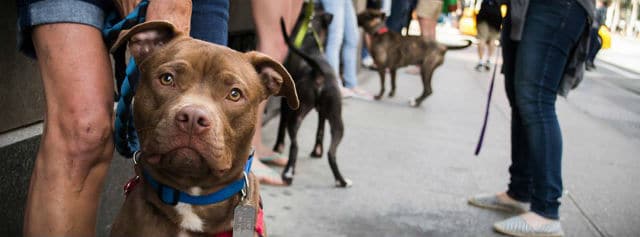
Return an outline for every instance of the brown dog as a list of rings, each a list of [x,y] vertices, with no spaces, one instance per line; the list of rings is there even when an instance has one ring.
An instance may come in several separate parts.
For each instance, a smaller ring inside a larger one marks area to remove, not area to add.
[[[234,217],[234,210],[241,204],[254,209],[256,218],[260,219],[261,212],[257,180],[250,173],[246,181],[244,173],[251,151],[251,140],[255,129],[258,104],[272,95],[286,96],[289,106],[295,109],[299,103],[293,82],[284,67],[267,56],[256,52],[240,53],[225,47],[197,40],[181,34],[169,22],[147,22],[134,27],[116,42],[115,48],[128,41],[129,51],[138,64],[140,79],[133,107],[135,124],[141,143],[141,152],[136,170],[142,181],[128,195],[112,227],[111,236],[212,236],[231,231],[236,224],[246,224],[245,216]],[[232,190],[239,181],[243,191],[234,190],[226,198],[209,204],[195,204],[184,196],[203,201],[203,197],[220,194],[224,190]],[[256,237],[260,228],[264,235],[264,225],[254,232]]]
[[[462,49],[470,46],[472,41],[467,41],[467,44],[463,46],[447,46],[434,41],[428,41],[420,36],[403,36],[399,33],[388,31],[384,23],[385,19],[384,13],[377,10],[368,9],[358,15],[358,25],[362,27],[371,37],[371,45],[369,50],[376,65],[381,81],[381,89],[378,95],[374,96],[377,100],[381,99],[385,91],[385,75],[387,68],[390,72],[391,76],[391,90],[389,93],[389,98],[395,96],[396,82],[396,71],[398,68],[410,65],[419,65],[423,86],[423,93],[418,97],[410,100],[410,106],[418,107],[432,92],[431,81],[434,70],[443,63],[445,54],[448,49]]]

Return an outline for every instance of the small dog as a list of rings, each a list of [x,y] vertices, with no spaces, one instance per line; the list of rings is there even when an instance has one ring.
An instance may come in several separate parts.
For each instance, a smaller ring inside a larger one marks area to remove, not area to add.
[[[396,82],[396,71],[398,68],[410,65],[419,65],[423,86],[423,93],[418,97],[410,100],[410,106],[418,107],[432,92],[431,81],[434,70],[443,63],[445,54],[448,49],[462,49],[470,46],[472,42],[467,40],[467,44],[462,46],[447,46],[434,41],[428,41],[420,36],[403,36],[398,33],[389,31],[385,25],[385,14],[377,10],[368,9],[358,15],[358,25],[363,27],[364,31],[371,36],[371,45],[369,50],[376,65],[381,81],[381,91],[374,97],[377,101],[382,98],[385,91],[385,73],[388,68],[391,74],[391,90],[389,93],[389,98],[395,96]]]
[[[114,49],[128,41],[128,48],[138,65],[140,79],[133,107],[135,124],[141,143],[140,155],[133,158],[137,161],[136,172],[140,176],[138,186],[130,191],[111,229],[111,236],[217,236],[242,229],[253,236],[264,236],[258,181],[249,171],[251,159],[251,141],[256,125],[258,104],[272,95],[285,96],[292,109],[297,108],[299,104],[294,83],[286,70],[282,65],[265,55],[257,52],[240,53],[227,48],[191,38],[176,31],[170,22],[152,21],[137,25],[116,41]]]
[[[343,177],[338,168],[336,157],[337,148],[343,136],[344,128],[341,112],[342,106],[340,93],[337,78],[331,66],[317,48],[316,42],[309,36],[302,48],[315,48],[315,54],[308,54],[298,49],[290,42],[283,19],[281,19],[282,34],[291,52],[285,65],[291,70],[300,100],[300,109],[295,111],[285,107],[283,102],[277,139],[274,150],[281,152],[284,148],[285,127],[287,129],[291,142],[288,161],[282,173],[283,180],[290,185],[293,180],[298,151],[297,132],[305,116],[314,108],[318,111],[319,117],[315,145],[310,157],[321,158],[323,151],[323,143],[325,119],[329,122],[331,131],[331,142],[328,153],[328,160],[335,179],[335,186],[340,187],[348,187],[352,186],[352,181]],[[326,28],[332,19],[326,15],[318,14],[311,23],[311,27]]]

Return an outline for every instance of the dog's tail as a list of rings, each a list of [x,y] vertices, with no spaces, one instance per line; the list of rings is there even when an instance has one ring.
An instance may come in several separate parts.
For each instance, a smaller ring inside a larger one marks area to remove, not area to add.
[[[322,60],[318,60],[311,56],[303,52],[299,49],[293,45],[288,36],[286,26],[283,18],[281,16],[280,21],[281,31],[285,42],[290,50],[295,54],[299,56],[305,60],[312,68],[319,71],[319,72],[323,72],[322,67],[319,62]],[[330,68],[330,65],[326,65],[324,66],[329,66]]]
[[[472,45],[472,41],[468,39],[463,40],[466,41],[466,44],[462,45],[447,45],[446,44],[447,50],[457,50],[464,49]]]

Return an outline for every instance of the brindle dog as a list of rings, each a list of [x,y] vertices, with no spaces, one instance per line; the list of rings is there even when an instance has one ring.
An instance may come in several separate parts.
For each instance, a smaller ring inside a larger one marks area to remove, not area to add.
[[[403,36],[396,32],[388,31],[384,23],[385,19],[384,13],[377,10],[368,9],[358,15],[358,25],[362,27],[371,37],[371,45],[369,50],[377,67],[377,70],[381,80],[381,88],[379,93],[374,97],[377,101],[382,98],[385,91],[385,75],[387,68],[390,72],[391,76],[391,90],[388,95],[392,98],[395,94],[396,86],[396,71],[398,68],[410,65],[419,65],[423,86],[423,91],[421,95],[416,98],[410,100],[410,106],[418,107],[433,91],[431,86],[431,82],[434,70],[443,63],[445,54],[448,49],[462,49],[470,46],[472,41],[467,41],[467,44],[462,46],[449,46],[441,44],[435,41],[428,41],[420,36]]]

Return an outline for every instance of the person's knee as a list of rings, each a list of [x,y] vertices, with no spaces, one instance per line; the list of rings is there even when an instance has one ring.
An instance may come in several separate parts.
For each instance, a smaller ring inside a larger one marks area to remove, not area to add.
[[[55,126],[60,135],[53,139],[62,139],[65,149],[70,157],[88,157],[98,159],[109,159],[113,151],[112,134],[113,129],[112,120],[112,113],[107,111],[103,112],[97,112],[76,113],[72,112],[65,116],[61,115],[54,119],[54,124],[47,124],[47,126]]]
[[[518,108],[518,111],[525,125],[535,124],[548,122],[556,118],[555,107],[555,102],[552,98],[545,99],[546,96],[554,97],[555,95],[547,95],[543,92],[536,93],[532,91],[527,92],[523,92],[517,88],[515,96],[515,103]]]

